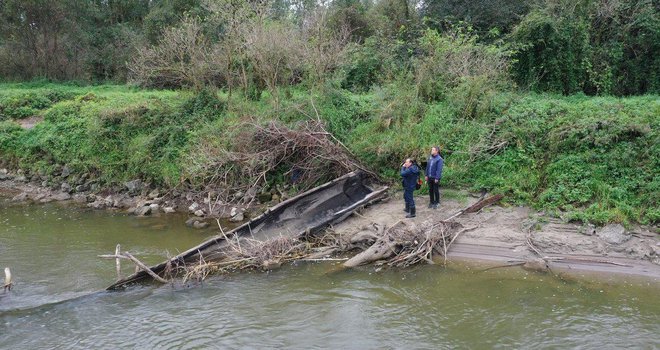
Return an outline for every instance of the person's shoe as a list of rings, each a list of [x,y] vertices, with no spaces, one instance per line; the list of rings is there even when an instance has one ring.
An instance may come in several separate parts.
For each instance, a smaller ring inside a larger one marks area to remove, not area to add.
[[[433,203],[429,203],[428,206],[429,209],[433,208]]]
[[[410,212],[410,208],[408,204],[406,204],[405,207],[404,211],[405,213],[409,213]]]
[[[411,211],[406,215],[406,218],[412,218],[416,217],[416,209],[417,208],[413,207],[409,210]]]
[[[438,209],[439,205],[439,203],[435,203],[434,205],[433,203],[433,209]]]

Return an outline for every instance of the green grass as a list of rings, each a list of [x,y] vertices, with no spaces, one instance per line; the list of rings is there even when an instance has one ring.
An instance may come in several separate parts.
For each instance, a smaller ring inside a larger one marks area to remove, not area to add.
[[[363,162],[398,185],[398,166],[405,157],[424,159],[431,145],[440,145],[446,162],[442,186],[456,189],[485,190],[506,195],[506,201],[513,204],[525,204],[578,221],[656,223],[660,221],[660,100],[657,95],[623,98],[500,93],[489,101],[487,110],[466,117],[459,104],[449,100],[430,103],[421,102],[409,86],[388,85],[360,95],[333,87],[311,92],[300,89],[284,90],[278,106],[265,95],[258,101],[207,91],[197,95],[182,91],[152,91],[123,86],[83,86],[35,83],[31,84],[0,84],[0,161],[30,171],[50,174],[56,167],[66,164],[77,173],[89,173],[108,187],[137,177],[158,186],[171,187],[183,181],[194,182],[209,176],[205,157],[209,153],[199,151],[230,149],[235,138],[231,127],[245,121],[261,122],[274,119],[293,125],[298,121],[319,118]],[[45,120],[31,130],[22,130],[14,120],[36,115]],[[460,194],[445,190],[446,195]]]
[[[66,164],[78,173],[90,173],[98,177],[101,182],[108,185],[135,178],[141,178],[161,184],[174,184],[178,179],[177,167],[181,149],[185,144],[191,128],[190,124],[200,116],[196,111],[185,113],[200,107],[186,104],[194,103],[195,97],[188,93],[165,91],[136,90],[125,86],[70,87],[48,84],[32,87],[21,84],[3,84],[0,88],[0,100],[15,100],[21,97],[32,102],[32,97],[41,93],[50,93],[67,97],[40,108],[34,115],[42,116],[45,120],[29,131],[20,131],[12,121],[5,121],[0,123],[0,130],[7,131],[0,138],[0,153],[3,159],[12,163],[18,167],[37,172],[51,173],[57,166]]]

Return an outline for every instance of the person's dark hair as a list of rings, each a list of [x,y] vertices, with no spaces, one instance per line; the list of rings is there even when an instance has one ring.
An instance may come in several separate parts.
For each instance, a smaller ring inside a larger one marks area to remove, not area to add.
[[[432,149],[436,149],[436,150],[439,154],[440,148],[439,146],[432,146]]]

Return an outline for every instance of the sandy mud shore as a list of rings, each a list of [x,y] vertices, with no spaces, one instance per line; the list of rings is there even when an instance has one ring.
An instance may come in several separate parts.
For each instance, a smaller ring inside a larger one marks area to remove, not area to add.
[[[451,246],[448,253],[449,259],[486,261],[492,264],[520,266],[525,262],[533,269],[543,269],[533,263],[541,258],[551,270],[567,270],[644,276],[660,280],[660,234],[654,232],[652,227],[635,226],[628,228],[615,224],[599,227],[564,222],[557,218],[548,217],[527,207],[493,205],[475,213],[461,215],[455,220],[468,230],[461,234]],[[335,232],[349,234],[373,223],[389,226],[404,218],[403,203],[398,194],[387,200],[369,207],[334,227]],[[443,200],[437,210],[427,208],[428,198],[420,196],[416,198],[417,208],[417,218],[411,219],[421,223],[428,220],[433,222],[444,219],[479,200],[468,196],[461,200]]]

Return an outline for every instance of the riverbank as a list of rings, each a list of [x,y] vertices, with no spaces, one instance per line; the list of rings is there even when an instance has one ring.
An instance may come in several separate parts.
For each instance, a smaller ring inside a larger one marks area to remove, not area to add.
[[[524,206],[495,205],[483,209],[476,213],[466,213],[453,220],[468,229],[457,238],[448,251],[448,260],[482,261],[495,266],[518,266],[535,271],[559,271],[564,270],[642,276],[660,280],[660,235],[652,227],[635,225],[627,229],[617,223],[603,227],[565,222]],[[388,200],[371,206],[332,228],[338,235],[350,235],[374,224],[389,226],[393,225],[404,217],[402,201],[399,194]],[[418,222],[443,220],[479,199],[464,193],[458,198],[444,199],[437,210],[427,208],[428,199],[425,195],[416,197],[417,217],[411,220]],[[456,197],[457,191],[448,190],[451,194]]]
[[[204,229],[215,223],[215,219],[220,219],[224,221],[231,227],[236,225],[262,209],[262,205],[246,206],[237,206],[217,201],[211,201],[210,197],[205,198],[196,191],[163,191],[156,189],[152,189],[139,181],[133,181],[126,184],[124,189],[120,191],[113,191],[96,188],[91,190],[90,182],[83,177],[77,181],[67,175],[60,174],[54,186],[48,187],[44,185],[47,180],[40,183],[44,177],[35,174],[29,178],[20,172],[12,173],[4,169],[0,169],[0,196],[10,198],[12,202],[19,204],[34,203],[43,204],[53,202],[73,202],[80,206],[100,210],[121,211],[138,216],[156,216],[175,213],[188,214],[186,225],[198,229]],[[48,181],[53,182],[52,176]]]
[[[492,265],[518,267],[541,271],[565,270],[612,274],[634,275],[660,279],[660,236],[653,227],[637,225],[626,228],[617,224],[608,225],[604,227],[566,222],[524,206],[496,205],[482,209],[476,213],[466,213],[453,220],[468,229],[457,238],[448,252],[448,260],[482,261]],[[0,196],[12,198],[14,202],[23,203],[29,202],[44,203],[55,201],[73,201],[82,206],[134,213],[136,207],[159,203],[150,215],[163,215],[170,212],[188,213],[187,225],[196,228],[207,228],[210,217],[196,216],[184,198],[177,200],[136,196],[132,197],[127,194],[112,195],[74,194],[42,188],[32,183],[13,180],[0,181]],[[368,207],[333,227],[333,231],[339,235],[350,236],[374,224],[390,227],[403,218],[401,193],[395,193],[392,197]],[[477,198],[467,192],[443,189],[443,202],[438,210],[428,209],[426,196],[417,196],[417,216],[413,221],[417,223],[441,220],[476,202]],[[99,208],[95,204],[98,200],[109,204]],[[252,208],[256,215],[259,208]],[[156,208],[173,208],[167,210]]]

